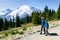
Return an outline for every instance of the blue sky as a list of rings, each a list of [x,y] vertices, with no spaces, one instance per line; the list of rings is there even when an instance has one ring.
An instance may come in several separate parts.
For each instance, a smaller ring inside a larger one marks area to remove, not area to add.
[[[38,9],[43,10],[46,5],[50,8],[53,9],[57,10],[57,9],[59,5],[60,0],[0,0],[0,11],[5,10],[9,8],[13,10],[17,8],[18,8],[23,5],[27,5],[38,8]]]

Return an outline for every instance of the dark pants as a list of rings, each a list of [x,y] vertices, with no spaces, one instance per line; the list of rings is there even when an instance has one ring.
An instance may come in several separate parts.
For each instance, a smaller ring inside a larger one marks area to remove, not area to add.
[[[41,29],[41,35],[43,30],[44,30],[44,35],[45,33],[45,28],[42,24]]]

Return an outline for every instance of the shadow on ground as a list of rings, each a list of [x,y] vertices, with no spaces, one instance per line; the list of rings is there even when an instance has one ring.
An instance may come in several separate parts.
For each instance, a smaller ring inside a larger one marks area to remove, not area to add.
[[[49,33],[49,36],[60,36],[56,33]],[[40,30],[36,31],[39,32],[40,32]]]
[[[60,36],[56,33],[49,33],[50,36]]]

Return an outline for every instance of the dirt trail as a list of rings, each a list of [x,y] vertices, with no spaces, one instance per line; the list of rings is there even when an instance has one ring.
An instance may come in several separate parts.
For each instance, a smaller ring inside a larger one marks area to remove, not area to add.
[[[60,26],[57,26],[57,27],[49,29],[49,31],[50,35],[46,36],[44,34],[40,35],[40,32],[37,32],[33,34],[23,37],[19,39],[14,39],[17,40],[60,40]]]

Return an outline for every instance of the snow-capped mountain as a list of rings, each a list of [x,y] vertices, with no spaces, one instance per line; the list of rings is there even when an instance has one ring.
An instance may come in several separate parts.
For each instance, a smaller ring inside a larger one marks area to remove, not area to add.
[[[0,13],[0,17],[5,18],[6,16],[7,15],[13,11],[14,10],[8,9],[4,10],[6,11],[1,11]]]
[[[13,16],[16,17],[16,14],[20,14],[18,15],[22,18],[27,16],[25,15],[29,15],[30,16],[32,12],[32,11],[29,6],[25,5],[24,5],[19,8],[8,14],[7,16],[11,16],[12,19]]]
[[[0,16],[4,16],[10,13],[11,12],[13,11],[10,9],[6,9],[5,11],[1,11],[0,14]]]
[[[31,7],[27,5],[24,5],[19,8],[14,10],[7,9],[6,11],[4,11],[0,12],[0,16],[8,18],[11,18],[9,17],[13,18],[13,15],[15,19],[16,18],[16,14],[19,14],[20,18],[23,18],[27,16],[27,15],[30,16],[31,16],[32,12],[35,10],[36,12],[37,9],[33,7]]]

